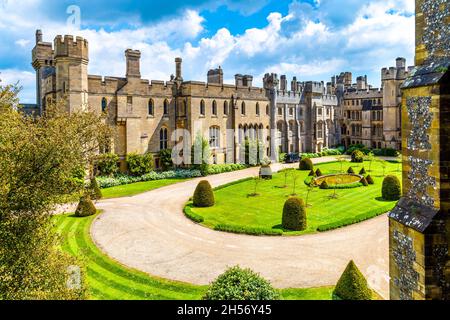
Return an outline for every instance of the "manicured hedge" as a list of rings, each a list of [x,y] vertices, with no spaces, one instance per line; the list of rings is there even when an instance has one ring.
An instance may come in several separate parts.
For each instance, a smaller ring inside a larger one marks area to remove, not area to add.
[[[284,229],[296,231],[304,231],[307,227],[306,207],[304,202],[301,198],[293,197],[288,199],[285,203],[283,210],[282,221],[282,225]]]
[[[368,286],[367,281],[354,262],[350,261],[341,277],[338,282],[333,292],[333,300],[372,300],[372,292]]]
[[[236,171],[241,170],[248,168],[248,166],[243,164],[218,164],[214,165],[209,165],[208,169],[207,171],[208,175],[220,174],[223,173]]]
[[[95,200],[99,200],[102,199],[103,196],[97,181],[96,178],[91,178],[89,188],[91,199]]]
[[[188,204],[184,209],[185,216],[193,221],[197,223],[202,223],[204,222],[204,218],[201,216],[192,211],[192,204]]]
[[[203,299],[204,300],[227,301],[248,301],[252,300],[256,301],[271,300],[276,300],[280,298],[279,292],[271,286],[272,285],[258,274],[249,269],[242,269],[238,266],[236,266],[227,270],[224,274],[220,275],[215,281],[211,283]]]
[[[391,205],[380,208],[373,209],[363,214],[358,215],[352,218],[343,219],[333,223],[326,224],[320,225],[317,229],[317,231],[322,232],[340,228],[367,220],[368,220],[386,213],[391,210],[392,210],[392,205]]]
[[[382,189],[382,195],[383,199],[390,201],[395,201],[400,199],[401,195],[401,185],[399,180],[396,176],[390,175],[384,178]]]
[[[214,191],[218,191],[234,185],[236,185],[245,182],[254,180],[254,178],[253,177],[249,177],[247,178],[246,178],[232,182],[222,185],[213,189]]]
[[[214,230],[219,231],[228,232],[238,234],[243,234],[259,236],[281,236],[283,235],[283,231],[279,229],[260,228],[252,227],[241,226],[228,224],[218,224],[214,226]]]
[[[207,180],[203,180],[198,184],[193,197],[193,203],[194,207],[199,207],[201,208],[210,207],[214,206],[215,202],[215,200],[214,193],[210,184]]]
[[[80,201],[75,212],[75,216],[78,217],[86,217],[94,215],[98,212],[97,211],[89,195],[84,195],[86,196],[81,197]]]
[[[159,173],[157,172],[152,172],[148,174],[141,176],[137,177],[121,174],[114,177],[97,177],[100,188],[107,188],[140,182],[151,181],[155,180],[176,179],[183,179],[201,177],[201,172],[198,170],[177,170],[175,171],[168,171]]]
[[[314,170],[314,166],[310,158],[303,158],[300,162],[299,168],[303,171],[309,171]]]

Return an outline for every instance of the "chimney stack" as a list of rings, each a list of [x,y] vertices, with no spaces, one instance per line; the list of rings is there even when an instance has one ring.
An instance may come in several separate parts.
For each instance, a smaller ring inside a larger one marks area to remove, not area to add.
[[[140,68],[140,64],[141,52],[137,50],[133,50],[129,49],[125,51],[126,61],[127,70],[126,75],[127,78],[139,78],[141,77]]]
[[[176,69],[176,73],[175,80],[181,81],[183,80],[182,73],[182,58],[178,57],[176,58],[175,59]]]

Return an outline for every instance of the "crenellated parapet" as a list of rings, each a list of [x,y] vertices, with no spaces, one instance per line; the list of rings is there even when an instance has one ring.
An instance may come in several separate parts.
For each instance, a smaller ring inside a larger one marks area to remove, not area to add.
[[[70,35],[66,35],[63,37],[59,34],[54,41],[54,54],[55,58],[63,58],[63,57],[79,59],[87,61],[89,60],[89,50],[88,41],[81,37],[74,37]]]

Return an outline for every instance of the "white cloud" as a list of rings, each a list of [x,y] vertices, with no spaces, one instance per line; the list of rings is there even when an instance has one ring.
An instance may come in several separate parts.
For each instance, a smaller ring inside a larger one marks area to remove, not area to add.
[[[375,76],[369,80],[373,83],[378,82],[379,69],[393,64],[396,56],[406,56],[411,62],[414,50],[414,17],[402,14],[414,12],[413,0],[372,0],[355,12],[353,22],[343,27],[337,28],[323,20],[318,21],[314,13],[302,14],[306,7],[294,2],[290,7],[291,11],[286,15],[274,12],[267,17],[267,24],[260,28],[251,28],[239,35],[233,35],[227,28],[222,28],[210,37],[198,38],[204,30],[205,19],[196,10],[186,10],[182,15],[151,25],[112,31],[88,29],[77,31],[72,30],[64,24],[46,20],[39,14],[43,0],[26,0],[15,3],[7,2],[0,23],[3,33],[7,34],[12,44],[20,46],[23,52],[31,51],[34,41],[34,30],[38,27],[43,29],[45,40],[50,41],[58,34],[68,33],[82,36],[89,40],[90,52],[89,73],[112,76],[125,76],[125,64],[124,51],[128,48],[139,49],[142,53],[142,76],[148,79],[168,80],[170,75],[174,72],[174,57],[183,56],[184,79],[205,81],[207,70],[222,65],[226,78],[231,80],[234,73],[250,73],[260,76],[255,77],[255,85],[261,85],[262,75],[266,72],[286,73],[289,77],[296,75],[302,80],[327,80],[334,73],[347,70],[364,73],[370,72]],[[8,79],[12,82],[20,79],[26,89],[21,96],[28,101],[32,101],[34,94],[34,75],[18,70],[7,70]],[[316,1],[316,5],[322,6],[325,1]],[[37,12],[31,16],[23,12]],[[257,5],[246,7],[250,11]]]

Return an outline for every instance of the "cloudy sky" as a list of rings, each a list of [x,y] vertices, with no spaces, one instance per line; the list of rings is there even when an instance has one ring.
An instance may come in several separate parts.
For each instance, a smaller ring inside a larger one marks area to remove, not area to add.
[[[144,78],[158,80],[168,80],[174,72],[174,57],[181,56],[184,60],[184,79],[205,81],[208,69],[220,66],[224,69],[226,81],[232,83],[235,73],[254,74],[256,85],[261,85],[263,75],[267,72],[297,76],[301,81],[310,80],[328,81],[332,75],[345,71],[352,71],[355,76],[368,74],[370,84],[380,87],[380,68],[394,66],[396,57],[403,56],[412,64],[414,51],[414,0],[173,0],[169,1],[105,0],[0,0],[0,78],[5,82],[19,81],[23,87],[21,95],[22,102],[35,102],[35,77],[31,64],[31,51],[34,45],[34,34],[36,29],[42,29],[45,41],[52,41],[57,34],[71,34],[83,36],[89,40],[90,50],[89,74],[124,76],[125,72],[124,50],[130,48],[142,50],[142,73]]]

